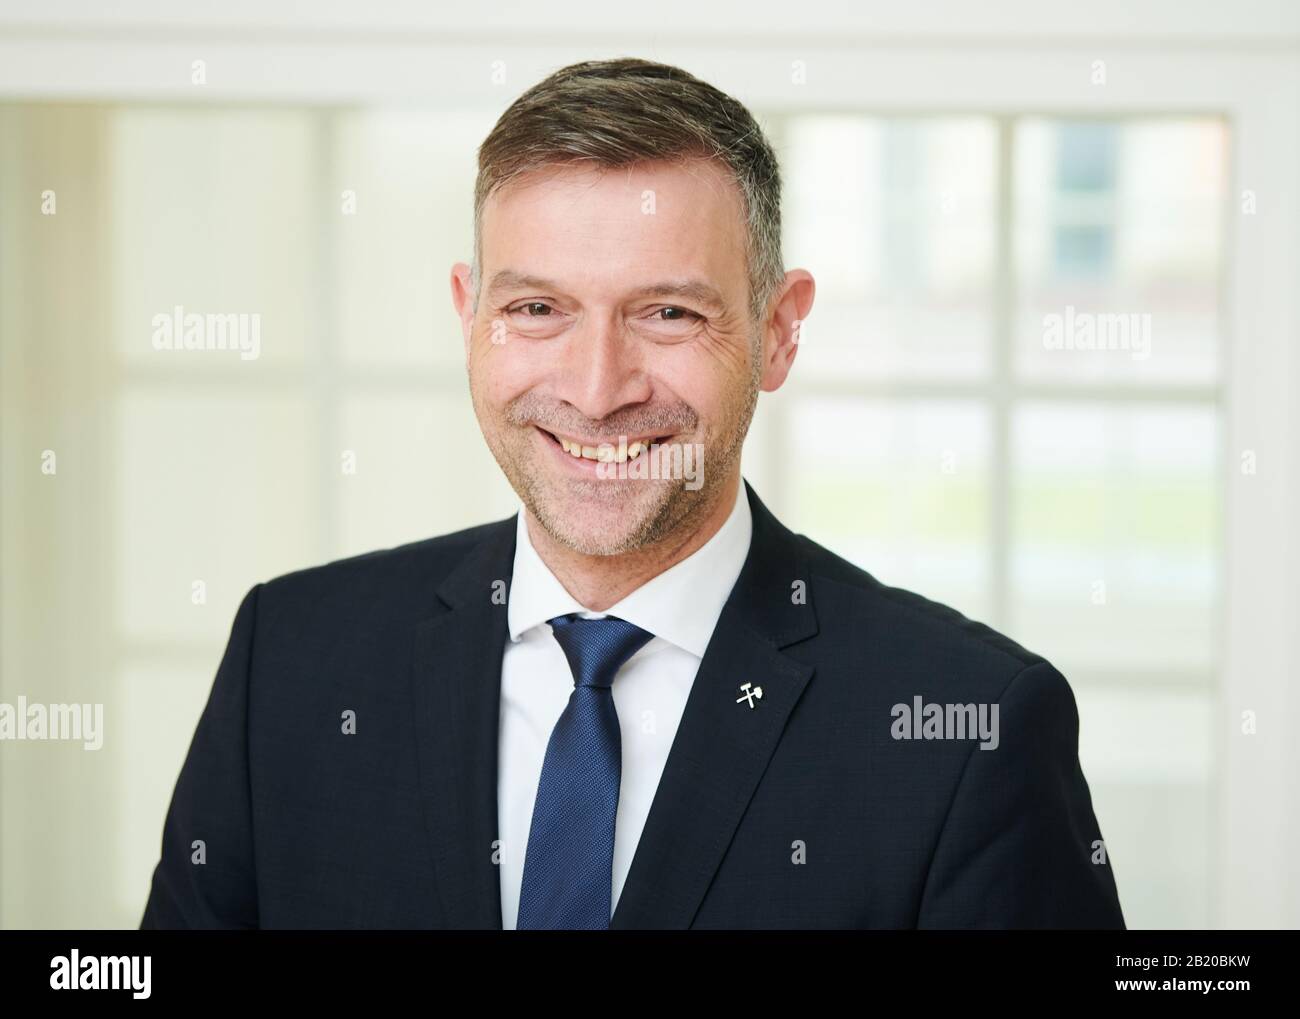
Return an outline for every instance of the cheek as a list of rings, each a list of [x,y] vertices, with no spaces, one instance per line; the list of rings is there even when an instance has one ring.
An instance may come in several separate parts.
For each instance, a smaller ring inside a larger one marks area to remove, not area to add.
[[[476,343],[471,361],[471,373],[474,387],[493,407],[500,407],[537,385],[542,377],[536,359],[518,338],[509,338],[503,343],[493,344],[485,338]]]
[[[653,374],[657,385],[661,385],[695,409],[703,421],[710,421],[726,414],[740,398],[750,381],[750,368],[747,351],[741,351],[732,344],[705,343],[665,349]]]
[[[725,385],[721,384],[722,380],[705,375],[697,371],[676,373],[663,370],[652,375],[656,402],[662,405],[686,405],[695,417],[695,432],[701,436],[710,434],[717,430],[717,420],[726,415],[729,402]]]

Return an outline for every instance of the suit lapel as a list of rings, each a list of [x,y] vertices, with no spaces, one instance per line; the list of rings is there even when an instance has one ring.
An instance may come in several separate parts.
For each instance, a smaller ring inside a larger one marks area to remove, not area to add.
[[[513,567],[515,517],[488,526],[486,535],[437,589],[448,610],[416,626],[412,682],[421,798],[448,926],[459,929],[502,929],[499,876],[493,857],[493,843],[498,837],[498,731],[502,658],[508,629],[505,586],[494,599],[494,581],[509,585]]]
[[[776,520],[745,481],[753,519],[753,534],[747,560],[722,612],[695,679],[625,883],[611,921],[611,928],[689,928],[783,731],[790,714],[812,676],[813,668],[784,655],[781,649],[818,632],[812,604],[794,597],[796,580],[809,587],[796,537]],[[762,688],[763,695],[752,708],[737,700],[746,682]]]

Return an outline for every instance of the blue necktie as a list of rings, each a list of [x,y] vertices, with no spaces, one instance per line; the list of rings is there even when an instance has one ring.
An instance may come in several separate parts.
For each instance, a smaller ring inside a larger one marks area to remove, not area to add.
[[[621,736],[611,688],[617,670],[654,635],[618,617],[587,619],[571,614],[548,620],[574,675],[575,687],[549,739],[532,816],[520,895],[516,929],[607,929],[611,918],[613,846],[621,771]]]

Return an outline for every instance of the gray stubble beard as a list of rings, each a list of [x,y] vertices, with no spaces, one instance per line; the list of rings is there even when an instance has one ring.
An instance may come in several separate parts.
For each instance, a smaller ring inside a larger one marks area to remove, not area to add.
[[[643,520],[614,545],[603,545],[569,533],[559,515],[550,511],[545,486],[531,467],[531,458],[521,461],[508,442],[494,441],[485,434],[485,439],[500,468],[526,508],[556,542],[579,554],[606,556],[625,555],[664,541],[707,515],[716,503],[718,485],[706,483],[696,490],[688,489],[681,480],[642,481],[658,486],[664,493]],[[743,399],[743,407],[735,418],[737,426],[720,449],[702,451],[698,467],[714,479],[727,478],[739,461],[757,403],[762,368],[761,347],[751,339],[750,376]],[[470,384],[471,398],[481,423],[482,417],[471,377]],[[608,485],[608,480],[594,480],[583,484]]]

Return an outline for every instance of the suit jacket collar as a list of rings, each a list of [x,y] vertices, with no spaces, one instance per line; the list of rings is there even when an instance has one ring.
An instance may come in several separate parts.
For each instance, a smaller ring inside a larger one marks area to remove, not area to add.
[[[814,670],[782,650],[817,633],[800,540],[769,512],[747,481],[744,485],[752,516],[752,537],[746,561],[717,622],[694,682],[611,923],[611,928],[684,928],[690,926],[791,713]],[[416,627],[412,687],[422,805],[448,926],[465,929],[501,929],[500,877],[496,864],[499,707],[502,655],[508,637],[506,588],[512,571],[516,521],[514,516],[482,528],[482,536],[437,589],[443,608]],[[747,701],[740,687],[762,688],[762,697]]]

